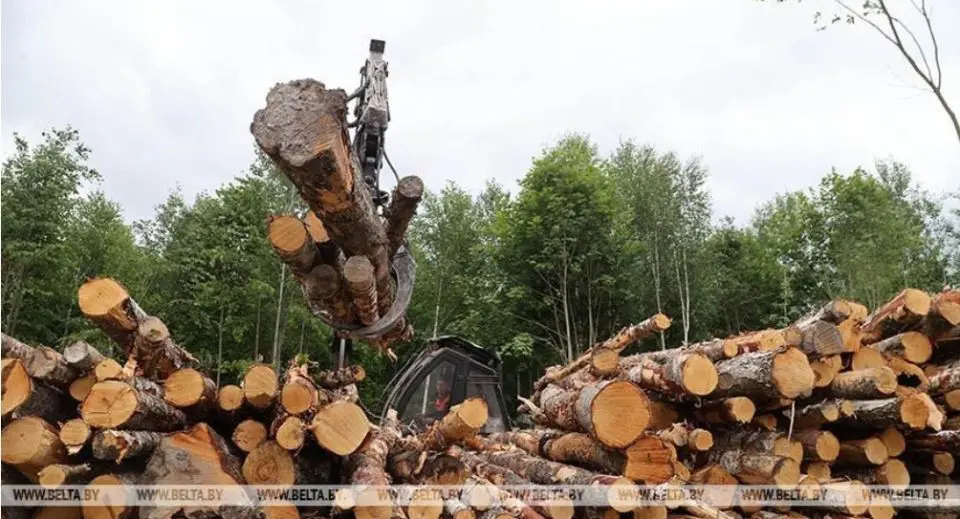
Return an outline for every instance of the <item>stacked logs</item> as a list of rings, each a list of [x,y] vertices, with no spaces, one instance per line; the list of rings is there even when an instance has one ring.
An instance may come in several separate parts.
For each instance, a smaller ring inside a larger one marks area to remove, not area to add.
[[[237,383],[217,387],[157,317],[147,314],[117,281],[99,277],[84,284],[78,293],[82,312],[120,346],[126,357],[120,363],[81,341],[70,344],[61,352],[2,335],[2,454],[4,483],[28,483],[50,488],[73,485],[126,487],[132,485],[351,485],[353,490],[338,493],[331,509],[316,509],[286,505],[260,506],[252,501],[192,505],[176,509],[92,500],[80,507],[32,510],[3,506],[4,517],[214,517],[239,518],[350,514],[364,518],[477,518],[569,519],[576,515],[609,518],[630,512],[636,519],[676,517],[753,517],[759,519],[821,517],[824,508],[763,509],[762,503],[662,503],[639,507],[622,493],[647,486],[763,484],[812,492],[825,487],[852,497],[828,513],[886,519],[897,513],[888,501],[879,498],[864,503],[856,491],[866,484],[903,488],[912,483],[940,484],[956,480],[955,458],[960,452],[960,291],[932,295],[908,289],[872,313],[851,301],[833,301],[790,326],[686,345],[676,349],[626,354],[631,345],[669,329],[670,319],[659,313],[592,347],[568,365],[549,368],[520,407],[537,424],[536,428],[480,434],[491,410],[482,398],[468,398],[424,429],[413,431],[389,409],[380,423],[372,425],[357,399],[356,385],[366,377],[361,366],[325,372],[307,363],[292,362],[282,374],[263,364],[252,364]],[[515,488],[528,485],[582,485],[597,489],[603,502],[581,510],[570,500],[530,501]],[[394,485],[462,485],[457,498],[415,497],[412,501],[369,504],[371,486]],[[957,517],[945,510],[936,517]]]
[[[340,330],[372,325],[387,314],[394,302],[396,289],[390,275],[392,262],[404,243],[405,233],[423,195],[423,181],[414,175],[400,178],[382,215],[377,213],[367,186],[361,177],[358,159],[351,148],[347,130],[347,93],[340,89],[329,90],[316,80],[298,80],[276,85],[268,94],[266,107],[256,112],[250,129],[258,145],[296,187],[310,210],[301,218],[294,215],[273,216],[268,223],[268,237],[273,249],[299,282],[310,310]],[[367,338],[369,342],[393,358],[389,345],[396,340],[407,341],[413,337],[413,328],[401,316],[394,326],[382,334]]]

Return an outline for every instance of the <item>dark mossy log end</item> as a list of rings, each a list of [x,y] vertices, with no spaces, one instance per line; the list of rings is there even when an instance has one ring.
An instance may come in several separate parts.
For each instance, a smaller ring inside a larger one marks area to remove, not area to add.
[[[301,196],[321,221],[332,240],[344,250],[347,256],[364,255],[374,264],[378,293],[387,295],[385,303],[389,306],[393,300],[389,277],[388,244],[385,230],[375,213],[369,191],[361,179],[351,157],[346,124],[347,94],[341,89],[329,90],[317,80],[305,79],[278,84],[268,92],[266,107],[256,112],[250,129],[258,145],[286,175],[297,188]]]
[[[418,176],[408,176],[400,179],[393,191],[389,206],[386,212],[387,222],[386,233],[389,245],[389,254],[392,258],[403,242],[409,224],[415,214],[424,192],[424,183]]]
[[[31,347],[5,334],[0,334],[0,344],[2,344],[2,354],[4,358],[19,359],[30,376],[60,388],[67,388],[79,375],[78,371],[68,364],[62,355],[57,351],[45,346]]]
[[[0,436],[0,458],[2,462],[14,466],[30,480],[36,483],[38,472],[48,465],[55,464],[62,464],[67,462],[67,453],[55,427],[41,418],[31,416],[27,416],[5,425]]]
[[[575,432],[587,432],[609,447],[616,448],[623,448],[634,442],[647,427],[650,421],[649,401],[643,391],[631,382],[618,380],[593,383],[578,390],[565,389],[557,385],[551,385],[544,389],[541,396],[543,414],[551,425],[560,429]]]
[[[2,363],[2,401],[0,401],[0,408],[5,423],[25,416],[38,416],[51,423],[58,423],[69,418],[75,406],[71,405],[70,398],[58,389],[30,376],[22,361],[16,358],[3,358]]]
[[[106,381],[95,384],[81,406],[80,413],[84,421],[92,427],[108,429],[112,428],[132,430],[149,430],[163,432],[181,429],[186,423],[185,413],[167,404],[164,400],[145,392],[136,390],[133,386],[119,381]]]
[[[101,430],[94,435],[92,445],[92,452],[95,459],[111,461],[118,463],[126,459],[143,458],[150,456],[163,437],[163,433],[149,431]]]
[[[790,347],[769,351],[764,351],[745,354],[717,364],[718,378],[717,388],[711,396],[722,398],[738,396],[745,396],[755,400],[775,400],[781,398],[793,399],[809,395],[814,387],[815,377],[806,355],[797,348]]]
[[[94,347],[83,341],[77,341],[65,347],[63,355],[66,362],[79,371],[86,372],[92,369],[106,357]]]
[[[164,436],[154,450],[141,479],[143,485],[238,485],[244,482],[239,460],[230,451],[225,440],[206,424],[200,423],[187,430]],[[247,500],[219,506],[192,505],[189,509],[192,514],[207,514],[228,519],[253,519],[257,514],[257,509],[251,501]],[[140,518],[158,519],[177,515],[179,508],[143,506],[140,510]],[[256,484],[252,480],[247,483]]]

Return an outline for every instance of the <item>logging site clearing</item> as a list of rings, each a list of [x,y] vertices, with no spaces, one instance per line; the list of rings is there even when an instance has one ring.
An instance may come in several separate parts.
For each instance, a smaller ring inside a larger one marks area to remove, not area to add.
[[[709,202],[697,201],[699,166],[626,144],[604,161],[584,137],[569,137],[536,160],[509,212],[501,209],[511,197],[491,187],[476,200],[451,188],[433,196],[419,176],[397,174],[384,149],[390,113],[384,40],[372,40],[357,90],[337,88],[309,78],[276,83],[248,120],[258,159],[248,176],[191,206],[173,196],[153,220],[115,226],[130,244],[125,253],[101,254],[104,233],[69,227],[79,245],[59,248],[102,268],[59,269],[48,284],[29,273],[56,260],[58,253],[18,264],[35,246],[27,238],[59,225],[6,227],[63,209],[55,204],[31,212],[5,203],[4,332],[2,336],[2,515],[4,519],[335,519],[893,519],[959,519],[960,480],[960,290],[944,282],[954,271],[945,241],[925,226],[934,211],[898,165],[825,177],[819,191],[778,199],[759,213],[757,231],[710,224]],[[81,165],[87,154],[71,130],[61,130],[33,151],[18,139],[19,154],[4,164],[4,196],[33,171],[61,163],[79,178],[96,172]],[[419,221],[447,210],[465,218],[447,234]],[[470,246],[423,246],[438,234],[453,242],[472,232]],[[261,263],[281,275],[276,289],[259,278]],[[856,234],[870,224],[903,225],[893,231]],[[627,284],[652,272],[654,290]],[[111,206],[103,201],[78,215],[93,218]],[[617,241],[615,234],[643,227],[650,233]],[[854,187],[865,197],[837,210]],[[653,194],[655,178],[676,183]],[[505,322],[524,323],[524,333],[511,332]],[[629,176],[656,162],[648,176]],[[273,195],[284,204],[258,203]]]

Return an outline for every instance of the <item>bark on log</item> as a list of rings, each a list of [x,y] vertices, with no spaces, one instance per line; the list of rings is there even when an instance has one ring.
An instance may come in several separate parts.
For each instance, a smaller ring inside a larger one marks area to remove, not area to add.
[[[364,411],[355,403],[344,401],[336,401],[319,410],[314,417],[310,427],[318,444],[328,451],[340,456],[345,456],[354,452],[358,449],[366,437],[370,429],[370,424]]]
[[[84,519],[132,519],[138,516],[138,508],[133,506],[128,506],[126,497],[133,491],[132,487],[139,482],[139,476],[132,472],[102,474],[94,478],[86,487],[93,491],[83,493],[82,512]]]
[[[83,341],[76,341],[65,348],[63,354],[65,361],[76,370],[80,372],[87,372],[91,370],[106,357],[94,347]]]
[[[795,326],[791,326],[783,329],[769,329],[745,333],[728,339],[736,344],[740,354],[762,351],[770,351],[777,350],[784,347],[796,347],[801,345],[803,337],[803,333]]]
[[[804,450],[801,444],[788,438],[785,434],[778,432],[764,431],[749,429],[719,431],[715,438],[716,450],[722,451],[726,450],[759,453],[767,453],[775,455],[788,457],[797,462],[797,467],[799,470],[799,464],[803,459]]]
[[[876,437],[871,437],[861,440],[852,440],[844,441],[841,445],[839,455],[837,458],[838,463],[857,466],[870,465],[881,465],[889,459],[889,453],[885,445],[881,439]]]
[[[65,388],[79,376],[76,370],[68,365],[61,354],[46,346],[33,347],[25,344],[5,334],[0,333],[0,343],[3,358],[15,358],[20,360],[31,377],[38,379],[61,388]]]
[[[38,416],[51,423],[57,423],[66,419],[71,413],[71,406],[68,402],[69,398],[59,390],[31,377],[21,361],[15,358],[3,358],[2,363],[2,400],[0,400],[0,408],[4,422],[12,421],[25,416]]]
[[[748,452],[737,449],[721,450],[716,449],[710,452],[709,461],[718,464],[726,471],[737,478],[741,482],[747,484],[771,484],[790,489],[796,485],[800,477],[799,465],[793,458],[766,453]]]
[[[678,349],[637,355],[622,360],[621,365],[622,377],[633,382],[644,389],[654,390],[667,395],[682,397],[686,395],[703,396],[711,394],[717,386],[718,382],[717,368],[705,355]]]
[[[766,351],[745,354],[720,363],[717,367],[718,375],[717,387],[712,396],[718,398],[725,398],[737,396],[746,396],[755,400],[760,399],[795,398],[809,395],[813,388],[815,377],[807,358],[800,350],[791,347],[782,350]]]
[[[634,485],[629,479],[617,476],[601,475],[571,466],[531,456],[519,451],[510,452],[483,452],[478,455],[489,462],[511,470],[526,479],[538,484],[596,485],[610,488],[606,492],[606,498],[610,506],[621,512],[631,511],[634,505],[618,495],[620,491],[632,489]]]
[[[49,464],[62,464],[67,462],[67,453],[55,427],[38,417],[28,416],[11,422],[5,425],[0,436],[0,458],[3,462],[14,466],[29,479],[33,482],[37,482],[37,473]]]
[[[260,410],[264,410],[272,406],[279,393],[279,385],[277,373],[270,366],[263,364],[255,364],[248,369],[244,375],[241,386],[243,390],[244,400],[255,409]]]
[[[828,431],[822,431],[815,429],[803,429],[793,431],[791,438],[800,442],[803,446],[804,460],[831,462],[838,458],[840,447],[840,443],[836,436]]]
[[[200,372],[192,368],[186,368],[174,372],[164,382],[164,400],[173,406],[183,410],[194,419],[203,419],[216,407],[217,399],[217,391],[216,384],[209,378]]]
[[[586,386],[579,390],[567,390],[555,385],[547,386],[541,394],[542,409],[551,426],[573,432],[587,432],[609,447],[616,448],[624,448],[635,441],[650,422],[649,402],[644,392],[629,381],[603,381]]]
[[[798,327],[814,321],[821,321],[837,325],[850,318],[855,311],[854,305],[849,301],[841,299],[836,299],[815,310],[810,314],[801,319],[798,323]]]
[[[934,433],[919,434],[914,436],[907,436],[908,449],[927,450],[951,452],[960,452],[960,431],[954,430],[947,430]]]
[[[159,398],[143,391],[139,391],[129,384],[118,381],[97,382],[81,406],[81,417],[91,426],[97,428],[111,428],[133,430],[151,430],[163,432],[176,430],[186,425],[186,417],[182,411],[171,406]]]
[[[713,435],[710,431],[703,429],[693,427],[685,423],[675,423],[670,428],[659,431],[657,434],[659,438],[672,444],[676,447],[685,449],[695,452],[702,452],[710,450],[714,443]]]
[[[929,384],[926,390],[933,395],[944,395],[953,391],[960,390],[960,363],[951,367],[945,369],[941,369],[937,374],[929,378]]]
[[[403,242],[409,224],[412,219],[423,196],[424,188],[423,180],[416,176],[408,176],[400,179],[394,189],[386,215],[387,223],[386,234],[389,245],[389,256],[393,257]]]
[[[373,325],[380,317],[378,305],[377,290],[374,272],[374,266],[366,256],[352,256],[345,262],[343,269],[343,276],[350,294],[359,321],[365,325]]]
[[[93,437],[92,448],[93,457],[100,460],[111,461],[118,463],[126,459],[145,458],[151,455],[163,437],[162,433],[151,431],[102,430],[97,432]]]
[[[862,400],[884,398],[892,394],[897,388],[897,377],[893,370],[887,367],[881,367],[840,373],[834,379],[830,387],[830,391],[834,396],[845,399]]]
[[[858,425],[864,425],[876,428],[896,427],[901,428],[921,429],[925,427],[929,416],[929,410],[923,400],[915,395],[910,397],[857,401],[848,401],[852,410],[852,416],[841,416],[840,422]]]
[[[78,291],[79,307],[84,316],[95,323],[130,355],[135,356],[144,376],[153,379],[164,379],[177,369],[198,366],[198,360],[171,339],[169,331],[162,321],[145,313],[120,284],[109,278],[96,278],[84,283]]]
[[[318,372],[313,378],[316,384],[323,388],[332,390],[359,383],[365,380],[365,372],[363,367],[359,365],[355,365],[336,370]]]
[[[954,289],[952,290],[946,290],[934,296],[929,313],[921,321],[919,328],[927,337],[936,337],[953,327],[960,325],[960,290]]]
[[[387,461],[391,451],[401,436],[395,410],[390,410],[383,426],[373,430],[370,436],[358,450],[345,459],[344,467],[346,475],[346,482],[355,487],[380,487],[389,485],[392,481],[386,471]],[[355,516],[359,519],[374,519],[382,517],[388,517],[394,513],[395,505],[381,506],[364,506],[351,507]]]
[[[672,322],[666,315],[658,313],[640,323],[623,328],[613,337],[594,346],[593,349],[604,348],[620,352],[630,345],[656,333],[666,331]],[[592,349],[573,362],[565,366],[548,368],[546,374],[535,382],[532,399],[535,403],[539,403],[538,394],[550,384],[557,382],[588,366],[590,362]]]
[[[905,464],[899,459],[891,458],[879,466],[873,467],[865,467],[856,469],[844,470],[842,476],[855,480],[860,481],[868,485],[878,485],[889,486],[895,489],[904,489],[908,487],[910,483],[910,474]]]
[[[229,450],[225,440],[206,424],[200,423],[186,430],[165,436],[154,450],[141,479],[141,484],[182,486],[189,485],[238,485],[243,483],[239,461]],[[231,494],[230,503],[217,506],[198,503],[185,508],[177,507],[140,506],[140,519],[167,519],[181,511],[191,517],[214,515],[227,519],[251,519],[257,515],[257,510],[252,502]],[[257,484],[248,480],[249,484]]]
[[[65,446],[68,454],[73,455],[80,453],[91,440],[92,432],[88,424],[80,418],[69,420],[62,425],[59,432],[59,437],[61,441]]]
[[[349,256],[366,256],[374,266],[378,297],[383,309],[393,304],[393,290],[390,284],[388,244],[385,229],[375,214],[370,194],[352,162],[346,126],[347,96],[343,90],[328,90],[318,81],[306,79],[277,84],[268,94],[266,107],[256,112],[250,129],[260,147],[286,175],[297,188],[301,196],[322,222],[330,237]]]
[[[421,437],[421,442],[426,449],[435,450],[443,450],[453,443],[474,435],[484,426],[488,418],[488,407],[486,401],[479,397],[465,399],[462,403],[452,407],[442,419],[431,426]]]
[[[280,403],[283,410],[292,415],[297,415],[316,408],[321,405],[320,394],[314,382],[310,376],[306,365],[293,365],[286,371],[283,387],[280,394]],[[330,396],[324,395],[323,405],[329,402]]]
[[[927,315],[931,307],[931,297],[926,293],[918,289],[906,288],[891,300],[876,310],[860,325],[866,342],[875,342],[905,330],[919,322],[923,317]]]
[[[699,409],[699,418],[703,421],[710,424],[723,424],[727,423],[731,424],[748,423],[753,419],[756,412],[756,407],[753,401],[747,397],[733,397],[709,402],[704,403]]]
[[[924,363],[931,357],[933,349],[932,343],[927,336],[919,332],[909,331],[886,338],[872,345],[872,347],[882,354],[888,356],[900,357],[909,362],[917,364]]]

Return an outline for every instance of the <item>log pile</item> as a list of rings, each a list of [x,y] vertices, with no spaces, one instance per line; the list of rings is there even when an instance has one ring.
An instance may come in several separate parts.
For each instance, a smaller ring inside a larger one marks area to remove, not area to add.
[[[332,509],[258,505],[254,501],[173,509],[157,505],[133,510],[115,501],[84,502],[81,508],[27,511],[23,516],[150,517],[288,517],[346,514],[367,518],[508,517],[570,519],[579,509],[569,501],[527,502],[511,488],[521,485],[586,485],[599,490],[603,503],[583,510],[585,517],[736,517],[753,516],[757,519],[821,517],[825,509],[764,510],[752,503],[661,505],[638,507],[621,492],[642,486],[759,484],[802,489],[836,488],[851,492],[865,484],[894,487],[957,481],[956,456],[960,455],[960,304],[957,290],[935,295],[907,290],[873,313],[850,301],[834,301],[789,328],[755,332],[665,350],[624,355],[630,345],[670,327],[667,316],[656,315],[596,345],[568,365],[549,368],[520,407],[538,427],[479,435],[490,411],[481,398],[466,399],[419,434],[400,423],[392,409],[380,424],[371,424],[350,388],[365,378],[361,366],[328,372],[294,362],[282,374],[263,364],[252,364],[236,385],[216,386],[158,318],[146,314],[116,280],[101,278],[87,281],[79,290],[81,311],[126,352],[122,364],[80,341],[59,351],[2,335],[2,457],[5,483],[27,482],[49,488],[71,485],[250,485],[349,484],[358,489],[381,485],[464,485],[457,499],[422,499],[382,506],[365,505],[361,494],[339,494]],[[867,504],[848,502],[832,512],[846,516],[892,517],[896,510],[879,498]]]

